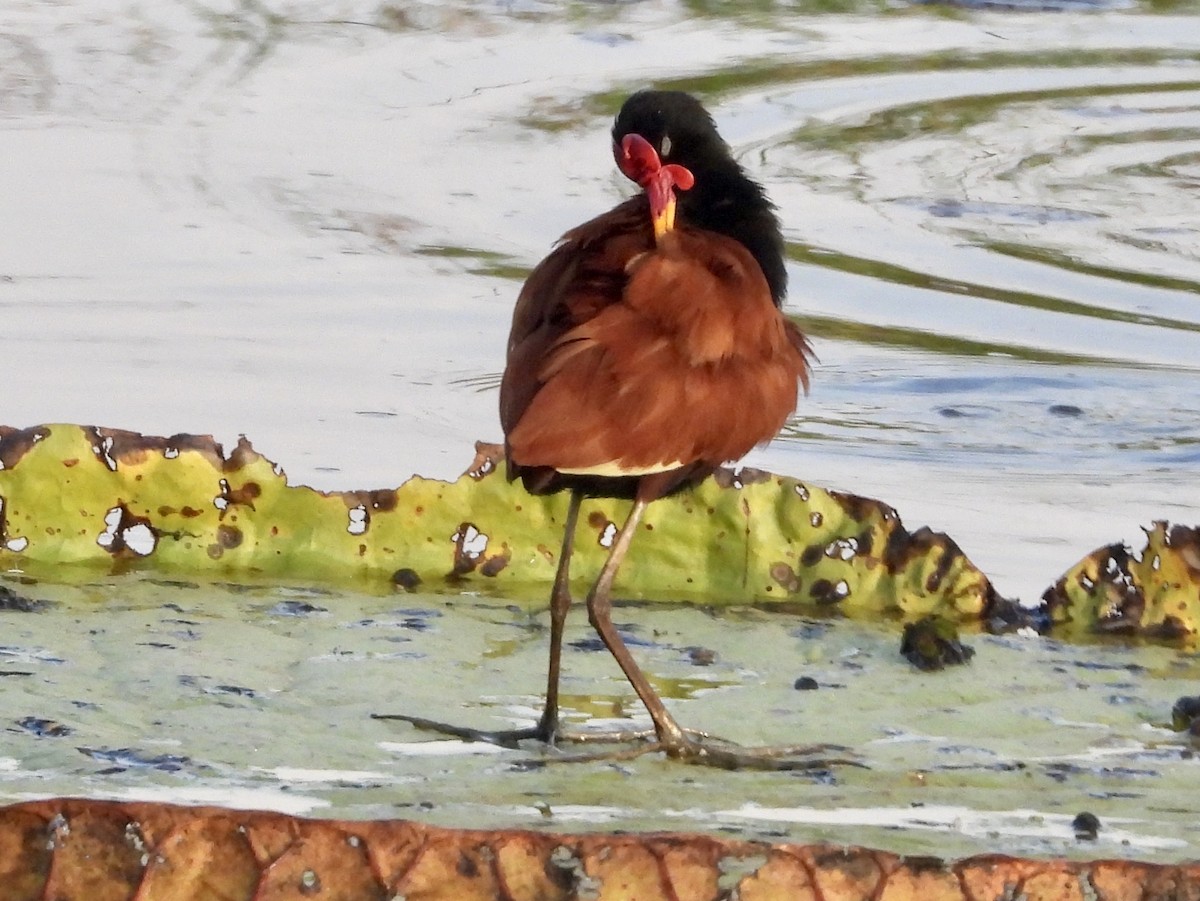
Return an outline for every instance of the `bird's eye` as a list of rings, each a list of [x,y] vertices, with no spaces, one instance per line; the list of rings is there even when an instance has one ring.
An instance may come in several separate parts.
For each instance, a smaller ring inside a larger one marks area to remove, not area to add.
[[[660,153],[660,157],[664,158],[668,156],[671,150],[671,142],[669,136],[664,135],[661,142]]]

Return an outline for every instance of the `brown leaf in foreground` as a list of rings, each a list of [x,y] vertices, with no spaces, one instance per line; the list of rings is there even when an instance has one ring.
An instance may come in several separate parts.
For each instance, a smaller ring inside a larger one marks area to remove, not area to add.
[[[951,863],[928,857],[905,857],[858,847],[772,845],[685,834],[567,836],[517,831],[444,830],[405,821],[362,822],[300,819],[277,813],[77,799],[54,799],[0,808],[0,901],[376,901],[570,901],[775,901],[1013,901],[1200,901],[1200,862],[1175,866],[1119,861],[1075,862],[980,856]]]

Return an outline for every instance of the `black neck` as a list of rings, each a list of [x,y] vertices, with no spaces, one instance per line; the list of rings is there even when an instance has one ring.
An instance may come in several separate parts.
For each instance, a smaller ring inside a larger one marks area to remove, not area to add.
[[[787,276],[784,260],[784,243],[778,219],[762,188],[747,176],[736,162],[730,159],[705,161],[703,165],[692,166],[697,184],[690,190],[679,195],[679,207],[684,219],[697,227],[727,235],[743,244],[756,259],[765,276],[775,305],[780,307],[786,294]]]

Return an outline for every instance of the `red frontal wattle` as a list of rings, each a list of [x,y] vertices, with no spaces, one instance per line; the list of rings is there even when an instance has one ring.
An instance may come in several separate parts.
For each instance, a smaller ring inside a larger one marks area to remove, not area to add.
[[[614,155],[621,172],[645,190],[649,198],[653,215],[657,217],[673,199],[672,189],[688,190],[695,184],[694,175],[686,167],[676,164],[663,165],[659,156],[652,144],[640,135],[631,133],[625,136],[619,146],[614,144]]]
[[[623,174],[632,181],[642,187],[645,180],[651,177],[661,169],[661,161],[654,147],[644,138],[636,134],[628,134],[618,143],[614,142],[613,150],[616,163]]]
[[[688,190],[696,183],[693,174],[686,167],[676,164],[663,165],[659,156],[652,144],[640,135],[631,133],[624,137],[619,146],[614,143],[614,156],[618,166],[624,175],[642,187],[646,187],[646,182],[656,175],[681,190]]]

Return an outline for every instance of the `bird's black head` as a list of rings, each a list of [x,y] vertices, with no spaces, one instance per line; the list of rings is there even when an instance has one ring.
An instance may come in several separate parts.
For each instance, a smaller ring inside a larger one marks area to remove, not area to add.
[[[629,97],[616,117],[612,132],[614,145],[618,145],[627,134],[637,134],[646,139],[655,149],[664,163],[674,162],[692,169],[704,170],[709,165],[732,161],[730,149],[720,136],[710,115],[694,97],[681,91],[641,91]]]
[[[733,157],[729,147],[719,134],[711,116],[698,100],[685,92],[645,90],[635,93],[626,100],[615,120],[612,131],[614,148],[619,148],[624,137],[630,134],[640,135],[656,150],[663,163],[673,163],[686,167],[695,177],[695,186],[678,197],[678,210],[682,220],[696,227],[724,234],[742,243],[757,260],[766,278],[776,305],[780,305],[786,292],[787,277],[783,259],[784,245],[777,217],[761,186],[749,178]]]

